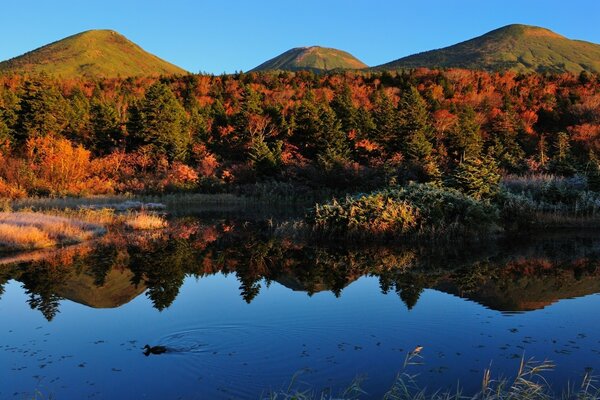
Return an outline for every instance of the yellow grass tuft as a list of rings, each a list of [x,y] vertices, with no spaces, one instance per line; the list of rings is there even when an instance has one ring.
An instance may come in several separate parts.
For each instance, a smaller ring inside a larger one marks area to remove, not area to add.
[[[31,212],[0,212],[0,249],[11,250],[37,249],[62,244],[70,244],[84,241],[100,235],[106,231],[102,226],[64,217]]]
[[[133,214],[125,220],[125,225],[129,228],[135,230],[152,230],[165,228],[167,224],[164,218],[158,215],[142,213]]]
[[[0,223],[0,246],[17,250],[24,250],[54,246],[56,242],[50,238],[48,234],[35,227],[29,226],[18,226],[4,223]]]

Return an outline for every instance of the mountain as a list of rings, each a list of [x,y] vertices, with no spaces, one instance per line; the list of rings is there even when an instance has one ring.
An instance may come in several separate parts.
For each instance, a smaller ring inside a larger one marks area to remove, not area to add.
[[[129,269],[123,269],[113,268],[107,272],[101,285],[96,282],[92,271],[85,271],[85,273],[77,273],[73,272],[66,277],[64,283],[57,288],[57,295],[68,300],[94,308],[116,308],[128,303],[141,294],[146,290],[146,286],[142,283],[137,285],[133,283],[134,275]]]
[[[149,53],[117,32],[110,30],[90,30],[66,38],[47,45],[14,58],[0,63],[0,72],[9,71],[44,73],[66,77],[84,76],[89,77],[126,77],[148,75],[186,74],[186,71]]]
[[[470,40],[445,48],[425,52],[398,59],[374,68],[380,70],[390,70],[421,67],[434,68],[459,68],[496,71],[509,69],[521,72],[569,72],[578,73],[582,71],[600,72],[600,45],[578,40],[572,40],[544,28],[532,26],[515,24],[502,27]]]
[[[278,56],[256,67],[251,71],[285,70],[289,71],[308,70],[316,72],[320,72],[343,69],[360,69],[367,68],[367,65],[350,54],[340,50],[316,46],[304,47],[294,48],[285,52]]]

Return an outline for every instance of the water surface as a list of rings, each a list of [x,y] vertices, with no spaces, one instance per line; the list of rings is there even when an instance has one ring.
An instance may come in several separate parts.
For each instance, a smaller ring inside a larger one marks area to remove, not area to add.
[[[210,221],[199,218],[181,218],[168,231],[138,236],[115,234],[85,246],[59,251],[32,262],[0,266],[0,393],[0,398],[30,398],[36,392],[59,399],[82,398],[113,399],[144,398],[219,399],[242,398],[255,399],[286,386],[295,374],[298,387],[337,392],[361,376],[367,399],[381,397],[401,371],[418,374],[419,384],[437,389],[455,387],[458,381],[467,393],[478,390],[484,369],[491,367],[493,375],[513,376],[522,357],[553,360],[558,366],[545,377],[558,392],[569,381],[578,382],[586,371],[600,369],[600,338],[596,315],[600,305],[600,242],[595,233],[563,232],[509,242],[450,247],[385,245],[373,246],[308,243],[279,236],[257,224],[230,218]],[[417,346],[423,346],[421,365],[404,366],[406,355]],[[143,345],[165,345],[169,353],[144,357]]]

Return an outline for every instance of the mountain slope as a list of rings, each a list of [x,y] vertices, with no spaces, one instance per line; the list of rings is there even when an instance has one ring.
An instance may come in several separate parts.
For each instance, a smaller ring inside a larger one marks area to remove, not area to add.
[[[310,47],[304,47],[294,48],[285,52],[278,56],[256,67],[251,71],[284,70],[290,71],[309,70],[319,72],[341,69],[361,69],[368,66],[350,54],[340,50],[315,46]]]
[[[9,60],[0,63],[0,72],[5,71],[44,73],[66,77],[86,76],[91,77],[122,77],[169,74],[185,74],[186,71],[157,57],[145,51],[140,47],[115,31],[109,30],[90,30],[66,38],[39,48]]]
[[[584,70],[592,72],[600,72],[600,45],[588,42],[569,39],[544,28],[524,25],[508,25],[467,41],[441,49],[424,52],[399,59],[374,68],[381,70],[424,67],[433,68],[461,68],[497,71],[510,69],[521,72],[569,72],[578,73]]]

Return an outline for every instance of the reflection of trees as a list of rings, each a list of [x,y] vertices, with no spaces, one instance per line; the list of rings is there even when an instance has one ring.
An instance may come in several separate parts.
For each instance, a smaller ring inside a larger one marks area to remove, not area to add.
[[[97,286],[104,286],[106,279],[106,277],[111,270],[122,262],[123,252],[116,243],[108,241],[106,242],[100,242],[86,260],[89,272],[94,278],[94,284]]]
[[[532,248],[523,248],[517,256],[504,249],[479,255],[467,252],[463,256],[459,249],[429,249],[395,246],[364,247],[356,246],[325,246],[272,237],[242,228],[236,231],[227,227],[227,233],[212,226],[208,228],[197,223],[193,226],[179,227],[174,233],[126,238],[117,235],[102,242],[92,251],[63,260],[34,262],[24,268],[8,269],[0,279],[0,296],[3,291],[3,284],[12,278],[23,282],[31,307],[40,310],[50,321],[56,314],[67,277],[71,285],[80,282],[72,276],[79,274],[90,276],[97,287],[105,285],[108,274],[116,267],[131,269],[131,285],[148,288],[146,293],[156,309],[162,310],[170,306],[178,295],[186,276],[200,277],[219,273],[236,275],[242,299],[249,303],[259,295],[262,285],[276,281],[292,290],[305,291],[308,295],[327,290],[339,297],[347,286],[362,276],[378,277],[381,293],[395,292],[409,310],[415,306],[425,288],[433,288],[473,299],[496,309],[526,309],[551,302],[546,287],[552,285],[552,295],[568,297],[600,290],[600,256],[596,242],[573,245],[542,244]],[[134,297],[140,291],[130,290]]]
[[[55,265],[45,262],[40,262],[33,265],[24,272],[19,278],[23,284],[26,294],[29,296],[28,303],[32,309],[36,309],[40,311],[48,321],[51,321],[59,311],[59,304],[62,299],[57,293],[61,285],[63,285],[69,273],[70,266],[59,265]]]
[[[155,308],[162,310],[170,306],[177,296],[190,266],[194,264],[193,249],[188,241],[179,239],[167,240],[160,240],[155,242],[152,247],[142,250],[133,246],[129,249],[130,261],[129,267],[134,274],[133,283],[139,285],[142,281],[148,288],[147,295],[151,300]]]

